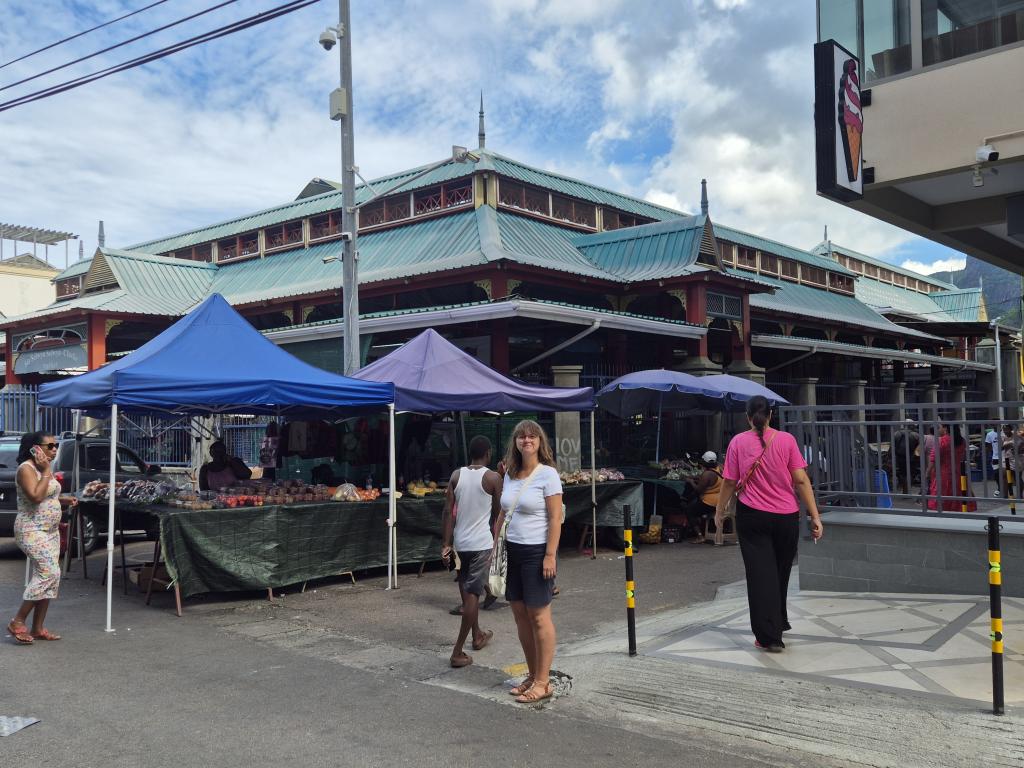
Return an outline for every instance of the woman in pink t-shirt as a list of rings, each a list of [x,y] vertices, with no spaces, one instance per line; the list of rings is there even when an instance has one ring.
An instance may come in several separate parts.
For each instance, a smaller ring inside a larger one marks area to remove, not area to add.
[[[768,428],[772,413],[765,397],[755,396],[748,401],[746,412],[750,430],[737,435],[731,440],[727,450],[723,475],[724,480],[716,511],[716,524],[721,531],[727,505],[736,493],[736,528],[745,568],[749,609],[756,647],[769,652],[780,652],[785,648],[781,633],[790,629],[786,605],[789,578],[799,539],[799,499],[808,510],[813,539],[822,537],[823,529],[810,481],[805,471],[806,463],[794,439],[790,434]]]

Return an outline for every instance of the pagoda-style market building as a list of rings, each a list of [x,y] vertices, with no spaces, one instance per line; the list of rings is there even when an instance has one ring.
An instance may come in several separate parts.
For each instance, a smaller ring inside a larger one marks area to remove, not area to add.
[[[395,189],[375,200],[369,184],[359,187],[359,289],[361,344],[364,365],[430,326],[499,371],[550,384],[553,366],[595,387],[628,371],[660,367],[703,373],[726,372],[765,380],[794,402],[862,396],[877,402],[923,399],[928,386],[942,398],[958,384],[982,400],[996,399],[990,329],[981,290],[963,290],[826,242],[811,251],[792,247],[712,221],[704,189],[702,212],[690,215],[521,163],[480,146],[476,163],[438,163],[373,181],[373,189]],[[3,320],[6,384],[33,384],[102,364],[141,345],[212,293],[220,293],[273,341],[306,361],[340,372],[342,353],[341,193],[334,183],[315,178],[290,202],[245,216],[122,248],[99,247],[92,259],[77,263],[55,277],[55,300],[48,308]]]

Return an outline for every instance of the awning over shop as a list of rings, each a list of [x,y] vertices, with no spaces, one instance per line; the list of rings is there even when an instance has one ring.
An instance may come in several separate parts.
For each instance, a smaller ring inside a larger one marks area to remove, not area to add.
[[[896,360],[941,366],[950,368],[990,372],[995,370],[995,365],[905,350],[889,349],[807,338],[766,334],[752,334],[752,346],[764,348],[797,350],[884,360]]]
[[[692,339],[707,335],[707,328],[687,323],[565,304],[518,299],[511,300],[369,315],[360,318],[360,333],[377,333],[519,317],[586,326],[598,323],[604,328]],[[277,345],[343,336],[343,322],[338,320],[325,323],[268,331],[264,334]]]

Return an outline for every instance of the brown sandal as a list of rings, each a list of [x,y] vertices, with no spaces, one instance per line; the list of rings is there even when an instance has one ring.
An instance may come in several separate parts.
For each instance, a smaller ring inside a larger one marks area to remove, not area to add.
[[[553,697],[553,685],[549,682],[541,689],[542,684],[536,683],[523,693],[514,700],[518,703],[533,704]]]
[[[8,631],[19,644],[32,644],[35,640],[26,625],[22,622],[11,620],[7,627]]]
[[[534,680],[528,675],[521,683],[510,689],[508,693],[513,696],[519,696],[525,694],[534,684]]]
[[[55,634],[44,628],[39,633],[33,633],[33,637],[40,640],[49,641],[56,641],[61,639],[60,635]]]

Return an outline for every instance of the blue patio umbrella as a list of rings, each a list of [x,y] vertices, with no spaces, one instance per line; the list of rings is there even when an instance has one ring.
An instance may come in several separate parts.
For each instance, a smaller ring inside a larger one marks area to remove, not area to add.
[[[616,379],[600,390],[596,396],[598,406],[621,417],[625,417],[654,409],[659,413],[657,432],[655,461],[660,461],[660,440],[661,422],[660,413],[664,410],[684,410],[703,413],[718,412],[726,409],[725,394],[721,389],[705,382],[709,377],[699,377],[681,372],[662,369],[654,369],[631,373]]]
[[[769,388],[751,380],[726,374],[718,374],[702,377],[701,381],[707,385],[718,389],[724,392],[726,409],[732,411],[743,410],[747,401],[757,395],[765,396],[772,408],[782,405],[786,405],[790,402]]]

